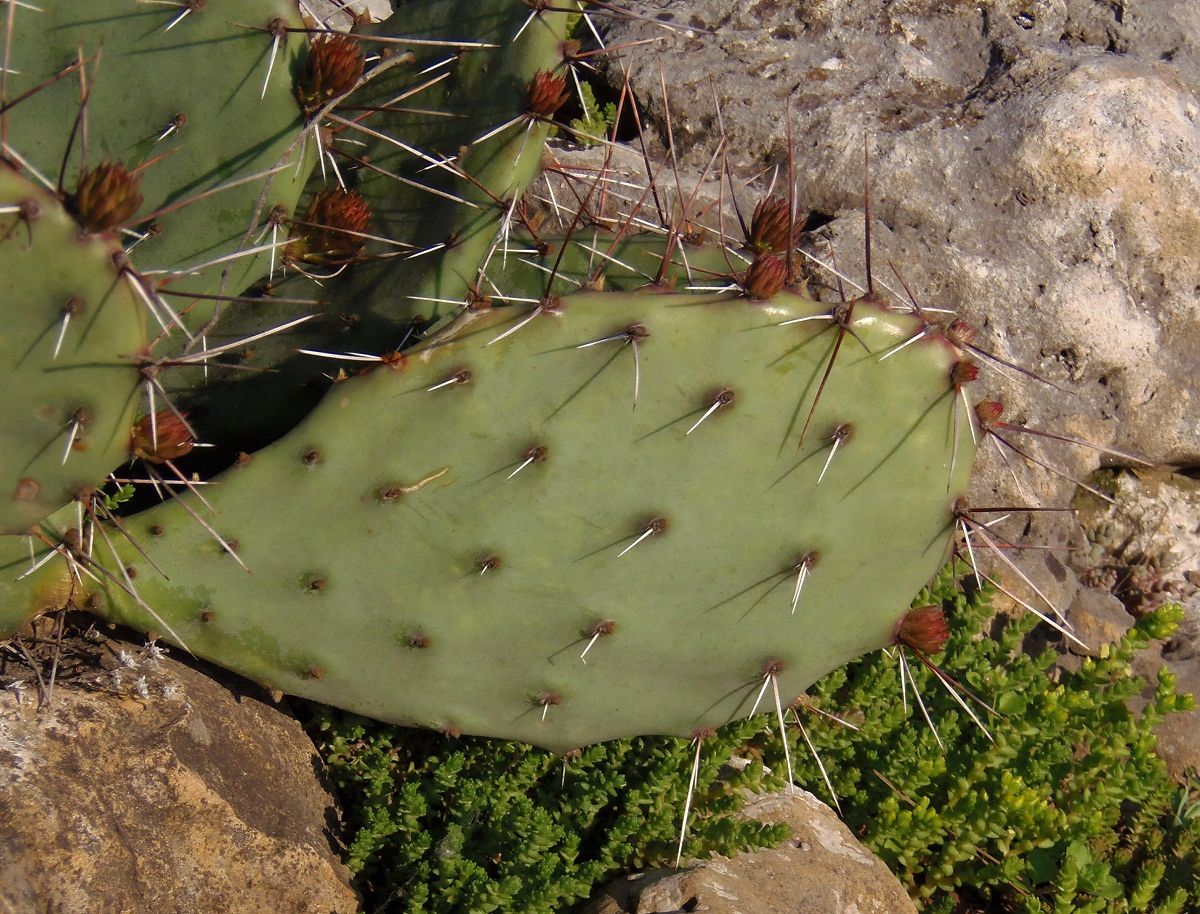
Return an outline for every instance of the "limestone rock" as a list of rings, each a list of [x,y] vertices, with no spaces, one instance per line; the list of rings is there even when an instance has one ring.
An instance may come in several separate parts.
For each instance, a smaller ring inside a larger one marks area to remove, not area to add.
[[[1071,652],[1083,656],[1099,656],[1103,645],[1111,644],[1121,639],[1132,625],[1134,621],[1118,598],[1108,591],[1097,588],[1082,588],[1068,610],[1067,618],[1073,627],[1075,636],[1086,646],[1086,650],[1073,642],[1069,643]]]
[[[886,866],[860,844],[829,808],[804,790],[754,797],[743,812],[748,816],[770,823],[787,822],[793,835],[782,847],[696,862],[678,870],[663,869],[637,874],[614,882],[584,910],[589,914],[677,914],[683,912],[714,914],[916,914],[915,905]]]
[[[113,642],[95,649],[104,654],[106,668],[67,675],[65,661],[50,704],[40,711],[31,673],[22,686],[0,692],[0,914],[218,914],[352,914],[359,909],[347,875],[331,845],[332,801],[319,782],[315,752],[299,724],[274,708],[155,652]],[[21,670],[8,663],[0,672],[11,685]],[[79,660],[70,641],[65,658]]]
[[[392,0],[300,0],[300,8],[302,13],[315,24],[339,31],[350,31],[356,20],[366,23],[382,22],[393,14]]]

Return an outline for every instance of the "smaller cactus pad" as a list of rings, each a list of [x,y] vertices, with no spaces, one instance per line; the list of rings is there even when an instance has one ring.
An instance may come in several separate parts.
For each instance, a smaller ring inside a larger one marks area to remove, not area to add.
[[[0,406],[0,533],[20,533],[71,499],[82,488],[93,486],[126,457],[140,375],[130,359],[145,345],[145,313],[119,263],[122,251],[110,236],[82,235],[76,222],[53,195],[0,164],[0,343],[0,371],[5,378],[3,402]]]

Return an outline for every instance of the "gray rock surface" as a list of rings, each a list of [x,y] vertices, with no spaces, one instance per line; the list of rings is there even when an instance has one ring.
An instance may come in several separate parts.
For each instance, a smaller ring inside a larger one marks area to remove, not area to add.
[[[367,23],[380,22],[390,17],[393,12],[392,0],[298,0],[301,12],[316,25],[340,31],[349,31],[356,20]]]
[[[1075,634],[1086,648],[1072,642],[1069,646],[1070,652],[1082,656],[1100,656],[1102,646],[1118,641],[1133,626],[1134,620],[1120,600],[1110,590],[1098,588],[1081,588],[1068,610],[1067,617],[1074,629]]]
[[[744,811],[747,816],[771,823],[787,822],[793,835],[782,847],[696,862],[678,870],[664,869],[631,875],[613,883],[585,909],[587,914],[678,914],[685,911],[712,914],[915,914],[916,908],[900,884],[882,862],[862,846],[829,808],[809,793],[798,790],[793,794],[771,794],[753,798]]]
[[[1085,580],[1096,585],[1083,593],[1098,593],[1104,587],[1130,619],[1167,602],[1180,602],[1186,615],[1180,628],[1159,652],[1148,652],[1137,659],[1134,669],[1150,682],[1164,663],[1177,677],[1177,689],[1200,697],[1200,480],[1162,470],[1143,470],[1120,473],[1110,481],[1120,507],[1111,507],[1094,500],[1079,516],[1093,545],[1088,554],[1079,556],[1075,562]],[[1171,715],[1156,729],[1159,751],[1175,777],[1182,777],[1190,770],[1200,773],[1200,708],[1186,713]]]
[[[38,692],[29,674],[24,686],[0,692],[0,914],[208,914],[353,914],[359,908],[345,869],[331,845],[332,801],[318,779],[319,761],[299,724],[274,708],[175,661],[120,642],[76,644],[69,640],[50,703],[39,711]],[[105,668],[71,670],[92,649]],[[0,673],[8,684],[20,677],[21,668],[6,661]]]

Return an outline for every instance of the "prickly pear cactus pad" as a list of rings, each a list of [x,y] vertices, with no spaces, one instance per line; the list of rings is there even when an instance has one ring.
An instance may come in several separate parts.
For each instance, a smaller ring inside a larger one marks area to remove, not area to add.
[[[232,252],[244,238],[263,192],[262,219],[278,204],[291,213],[313,161],[297,163],[298,144],[288,166],[268,176],[299,136],[304,122],[293,90],[293,77],[308,41],[305,35],[286,31],[303,27],[294,0],[210,0],[182,3],[139,3],[134,0],[49,0],[15,10],[9,94],[14,97],[41,86],[7,113],[7,143],[13,153],[70,194],[84,169],[110,159],[138,171],[144,203],[124,226],[146,236],[135,249],[139,267],[190,291],[212,290],[226,271],[224,292],[238,291],[267,270],[267,256],[220,263],[198,279],[191,269]],[[228,188],[178,208],[179,204],[227,184]]]
[[[412,67],[395,67],[364,90],[362,104],[383,106],[366,131],[343,118],[336,122],[343,136],[369,143],[359,155],[371,163],[357,172],[361,190],[372,202],[377,234],[412,243],[405,255],[362,265],[334,295],[343,308],[370,308],[369,325],[380,319],[394,326],[416,314],[439,316],[455,311],[446,301],[462,300],[475,285],[496,244],[501,224],[517,226],[510,207],[539,172],[545,140],[570,83],[563,64],[563,43],[570,18],[560,10],[508,0],[417,0],[405,4],[400,15],[366,31],[396,41],[396,29],[417,41]],[[409,294],[393,294],[398,286]]]
[[[965,484],[973,453],[971,433],[950,377],[960,354],[944,339],[931,334],[882,361],[880,355],[919,332],[918,320],[860,301],[803,443],[800,433],[839,334],[827,307],[784,292],[761,304],[739,297],[644,294],[573,295],[536,314],[492,311],[469,316],[437,340],[334,388],[304,424],[206,487],[212,516],[189,496],[127,519],[126,528],[171,578],[165,581],[128,543],[96,539],[94,561],[125,581],[92,601],[101,613],[168,638],[272,687],[392,721],[517,739],[560,750],[631,734],[689,734],[775,705],[774,687],[786,703],[827,670],[888,643],[914,594],[948,557],[954,500]],[[194,522],[202,511],[221,542]]]
[[[121,249],[110,236],[82,236],[74,219],[51,194],[0,164],[0,371],[4,378],[4,397],[0,407],[0,533],[24,532],[38,520],[67,502],[82,488],[94,485],[128,455],[129,432],[140,377],[128,357],[144,346],[144,310],[113,260]]]

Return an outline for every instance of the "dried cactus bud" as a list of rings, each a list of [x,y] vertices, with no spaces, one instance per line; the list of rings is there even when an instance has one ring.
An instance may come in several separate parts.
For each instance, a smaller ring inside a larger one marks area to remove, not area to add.
[[[799,230],[799,223],[792,223],[789,240],[789,219],[790,209],[787,199],[779,197],[770,197],[759,202],[752,217],[748,243],[749,248],[759,254],[784,254],[793,246]]]
[[[757,300],[769,300],[783,288],[786,278],[787,268],[780,258],[766,254],[760,254],[751,264],[743,277],[742,286],[747,297]]]
[[[568,97],[566,76],[556,76],[549,70],[538,70],[527,87],[527,112],[536,119],[550,119],[566,101]]]
[[[65,203],[81,226],[88,232],[103,232],[112,230],[131,219],[142,204],[143,198],[139,191],[140,176],[127,170],[122,163],[106,161],[92,169],[85,170],[81,173],[75,192],[67,197]]]
[[[130,449],[132,456],[154,463],[159,464],[185,456],[193,449],[195,442],[191,431],[183,418],[170,409],[164,409],[152,416],[144,416],[133,426]]]
[[[902,643],[923,654],[937,654],[943,650],[949,638],[949,626],[944,612],[939,606],[929,605],[910,610],[898,623],[893,638],[893,643]]]
[[[365,242],[357,233],[363,233],[369,227],[371,216],[369,205],[358,192],[335,188],[317,193],[311,200],[302,219],[294,223],[289,242],[285,249],[285,257],[290,260],[316,264],[344,263],[356,257],[361,251]]]
[[[999,402],[991,399],[980,401],[975,407],[976,417],[981,427],[986,429],[999,420],[1004,411],[1004,406]]]
[[[306,118],[310,118],[321,106],[351,90],[361,77],[364,69],[364,60],[359,43],[356,39],[343,35],[322,35],[312,42],[304,68],[295,86],[295,96]]]
[[[979,365],[972,359],[963,359],[956,362],[951,369],[950,377],[952,386],[957,390],[978,378],[980,371]]]

